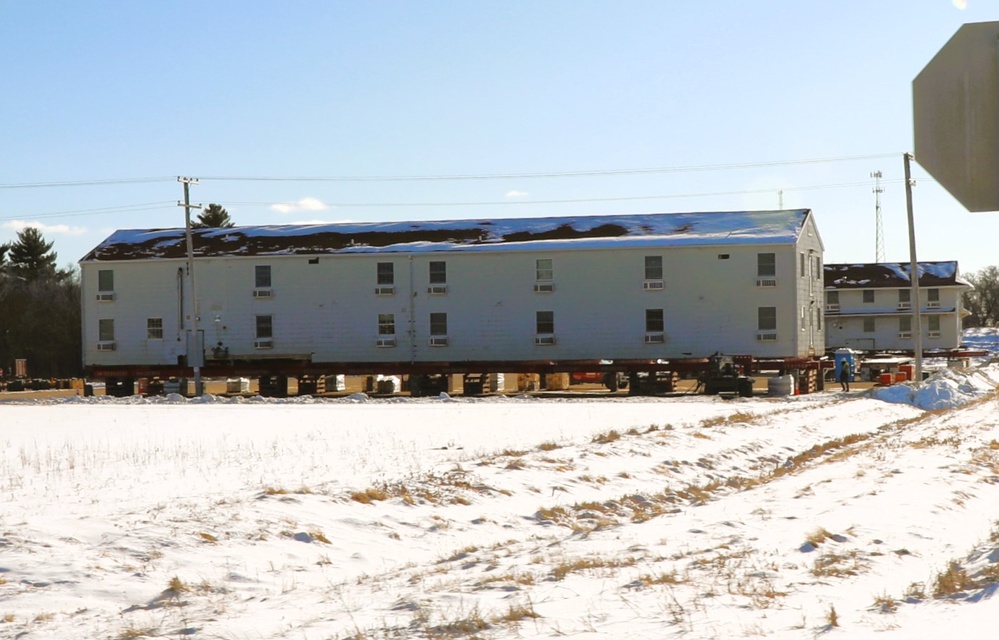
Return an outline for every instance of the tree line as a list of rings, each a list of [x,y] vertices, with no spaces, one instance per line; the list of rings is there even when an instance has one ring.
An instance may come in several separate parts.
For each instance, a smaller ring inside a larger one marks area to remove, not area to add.
[[[0,245],[0,369],[6,377],[14,376],[16,360],[26,359],[28,378],[63,378],[78,377],[83,374],[82,355],[81,309],[79,271],[72,267],[57,268],[57,254],[53,249],[53,242],[46,241],[39,229],[28,227],[18,232],[16,240]],[[232,227],[233,223],[227,211],[219,205],[213,204],[206,207],[191,224],[193,228]]]

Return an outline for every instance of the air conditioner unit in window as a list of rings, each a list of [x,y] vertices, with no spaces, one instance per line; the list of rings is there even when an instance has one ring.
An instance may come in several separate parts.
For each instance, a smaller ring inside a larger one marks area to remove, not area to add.
[[[379,286],[375,288],[375,294],[381,296],[390,296],[394,295],[395,291],[395,286]]]
[[[912,308],[911,302],[900,302],[902,301],[898,302],[897,309],[902,310],[908,310]]]
[[[434,347],[444,347],[448,346],[448,336],[433,336],[429,338],[429,346]]]
[[[96,300],[102,302],[109,302],[115,300],[115,292],[99,292],[96,296]]]
[[[261,299],[269,299],[273,297],[273,293],[271,289],[255,289],[253,292],[253,297]]]
[[[112,341],[113,342],[99,342],[97,345],[97,351],[116,351],[116,343]]]
[[[269,349],[273,348],[273,340],[269,338],[267,339],[259,339],[254,341],[254,349]]]
[[[556,337],[553,335],[546,335],[544,336],[536,336],[535,340],[535,344],[539,346],[550,346],[556,344]]]
[[[764,342],[771,342],[777,340],[777,332],[757,332],[757,341]]]
[[[928,301],[926,305],[927,308],[932,309],[939,309],[940,307],[940,302],[938,301]]]
[[[840,303],[827,303],[824,310],[828,313],[838,313],[840,310]]]
[[[554,283],[536,283],[534,286],[534,293],[550,293],[554,292],[555,288]]]
[[[383,348],[396,347],[396,339],[393,335],[393,337],[388,337],[378,338],[376,341],[376,347]]]
[[[756,287],[777,287],[777,279],[774,277],[758,277],[756,281]]]
[[[907,339],[911,338],[911,331],[900,331],[897,336],[901,339]]]
[[[447,295],[447,285],[431,285],[428,289],[428,295]]]
[[[646,291],[658,291],[664,289],[664,282],[661,280],[646,280],[643,284],[643,289]]]
[[[645,335],[645,339],[644,340],[645,344],[661,344],[665,342],[664,334],[660,333],[650,333]]]
[[[939,331],[929,331],[928,333],[928,337],[931,338],[940,338],[941,336],[941,332]]]

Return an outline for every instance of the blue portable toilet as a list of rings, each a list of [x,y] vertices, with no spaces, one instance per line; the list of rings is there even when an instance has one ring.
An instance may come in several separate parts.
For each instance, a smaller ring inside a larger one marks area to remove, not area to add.
[[[834,352],[835,372],[835,379],[839,382],[842,367],[847,367],[848,379],[851,383],[855,379],[856,367],[855,352],[848,348],[839,348]]]

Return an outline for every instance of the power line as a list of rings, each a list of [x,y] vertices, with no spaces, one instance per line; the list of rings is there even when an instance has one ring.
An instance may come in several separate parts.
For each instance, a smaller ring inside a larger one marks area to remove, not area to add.
[[[117,213],[125,213],[135,211],[144,211],[176,207],[175,201],[164,201],[162,202],[156,202],[89,209],[83,209],[35,214],[8,216],[0,217],[0,221],[9,221],[24,218],[36,219],[41,218],[70,217]]]
[[[855,161],[895,157],[898,153],[891,153],[794,160],[679,166],[672,167],[552,172],[488,174],[404,176],[331,176],[327,177],[237,176],[215,176],[201,177],[202,181],[290,182],[382,182],[472,180],[557,178],[589,177],[715,171],[838,162]]]
[[[150,177],[146,178],[121,178],[78,181],[59,181],[27,183],[18,183],[0,184],[0,189],[18,189],[41,188],[73,187],[110,185],[125,184],[134,184],[173,181],[173,177]]]
[[[539,200],[474,201],[454,202],[401,202],[379,203],[334,202],[324,203],[328,207],[380,208],[385,207],[437,207],[460,206],[516,206],[550,204],[562,204],[604,202],[620,202],[665,199],[674,199],[774,193],[776,189],[755,189],[753,190],[739,190],[660,195],[608,197],[604,198],[555,199]],[[781,187],[781,191],[803,191],[868,186],[867,182],[835,183],[834,184],[793,187]],[[273,206],[285,203],[261,202],[247,202],[228,201],[219,203],[230,206]],[[902,182],[898,179],[884,182]]]

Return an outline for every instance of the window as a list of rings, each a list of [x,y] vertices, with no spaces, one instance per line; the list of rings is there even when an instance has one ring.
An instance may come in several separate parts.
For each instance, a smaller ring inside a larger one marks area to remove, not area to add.
[[[448,332],[447,329],[447,313],[430,313],[430,336],[446,336]]]
[[[863,290],[863,303],[872,304],[875,302],[875,294],[874,290]]]
[[[114,292],[114,283],[113,270],[98,270],[98,291],[103,292]]]
[[[822,271],[821,258],[817,256],[813,256],[814,265],[814,269],[815,279],[818,280],[822,279]]]
[[[271,274],[271,265],[255,265],[255,288],[262,289],[266,289],[272,287]]]
[[[775,253],[758,253],[758,262],[757,277],[776,277],[776,264]]]
[[[378,314],[378,336],[395,336],[395,323],[394,314]]]
[[[553,259],[536,259],[536,280],[541,281],[549,281],[553,280]]]
[[[114,319],[100,319],[98,325],[98,338],[99,342],[114,342],[115,338]]]
[[[147,318],[147,339],[152,339],[159,340],[163,338],[163,325],[162,318]]]
[[[912,322],[912,316],[903,316],[899,318],[899,329],[900,337],[908,337],[908,335],[901,335],[904,334],[911,334]]]
[[[717,258],[720,260],[726,260],[730,259],[730,254],[724,253],[726,254],[718,254]]]
[[[538,311],[536,314],[536,334],[554,334],[554,311]]]
[[[935,333],[939,334],[941,325],[940,316],[936,315],[931,315],[927,317],[928,323],[928,329],[931,334]]]
[[[911,289],[900,289],[898,292],[898,299],[899,303],[907,303],[911,301]]]
[[[257,315],[255,318],[255,335],[257,339],[269,339],[273,337],[272,332],[272,315]]]
[[[939,289],[933,288],[927,290],[927,307],[932,308],[940,308],[940,295]]]
[[[803,251],[800,254],[800,277],[802,278],[806,277],[806,255]]]
[[[871,333],[875,332],[875,318],[863,318],[863,331],[866,333]]]
[[[663,309],[645,309],[645,315],[646,333],[662,333],[664,330],[664,314]]]
[[[758,331],[776,331],[777,327],[777,320],[776,307],[758,307]]]
[[[394,285],[394,264],[390,262],[381,262],[377,264],[377,285]]]
[[[827,291],[826,294],[826,303],[829,305],[839,305],[839,291]]]
[[[432,284],[446,284],[447,280],[446,273],[446,262],[442,261],[431,261],[429,264],[429,282]]]
[[[662,256],[647,256],[644,258],[645,264],[645,280],[663,280],[663,261]]]

